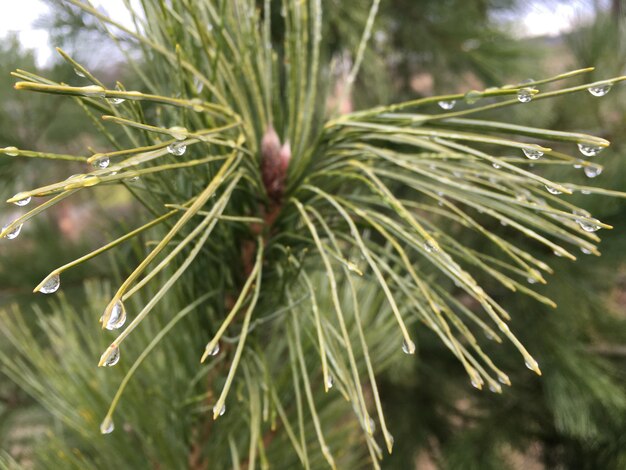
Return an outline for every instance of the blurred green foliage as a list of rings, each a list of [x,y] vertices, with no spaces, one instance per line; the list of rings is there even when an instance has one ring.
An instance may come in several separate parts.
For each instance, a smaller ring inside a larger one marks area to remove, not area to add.
[[[397,361],[383,374],[382,395],[396,443],[393,454],[384,461],[384,468],[414,468],[417,456],[425,454],[441,468],[462,469],[519,468],[520,454],[546,468],[616,469],[626,468],[626,359],[622,350],[626,340],[625,304],[613,301],[625,275],[625,202],[592,196],[576,195],[595,215],[618,228],[603,236],[601,259],[581,255],[575,264],[560,259],[552,263],[559,271],[540,292],[558,303],[556,311],[503,291],[497,299],[516,314],[513,326],[538,359],[545,375],[539,379],[520,369],[510,347],[493,347],[489,351],[514,382],[501,396],[472,390],[460,365],[434,337],[426,331],[419,335],[417,361]],[[94,273],[78,271],[65,281],[77,286],[51,305],[27,307],[26,287],[37,283],[45,269],[86,250],[81,243],[66,243],[48,229],[44,219],[29,236],[31,243],[47,246],[33,261],[33,250],[1,251],[0,278],[8,296],[22,304],[23,316],[12,306],[0,321],[16,323],[5,333],[21,335],[10,345],[3,343],[0,350],[9,356],[22,346],[24,358],[35,353],[37,361],[20,363],[30,378],[5,368],[13,382],[1,382],[0,441],[10,453],[16,429],[45,427],[46,441],[26,442],[24,462],[36,460],[41,468],[155,468],[181,468],[181,461],[195,469],[207,464],[196,444],[228,448],[238,437],[236,432],[206,440],[207,397],[202,380],[211,370],[198,368],[197,353],[204,345],[202,316],[187,315],[138,371],[125,395],[120,412],[126,418],[117,424],[123,431],[104,438],[98,432],[99,421],[127,366],[105,371],[89,369],[106,345],[93,323],[108,295],[106,281],[80,286],[80,280]],[[561,42],[546,46],[541,40],[515,41],[489,21],[493,9],[512,7],[513,1],[397,1],[383,3],[372,48],[368,53],[353,96],[357,108],[417,94],[410,86],[415,74],[431,74],[433,91],[448,92],[464,86],[469,78],[487,86],[501,83],[510,77],[542,76],[538,61],[548,62],[557,50],[571,61],[564,68],[596,66],[603,77],[621,73],[626,63],[623,19],[600,13],[594,23],[575,30]],[[605,168],[602,185],[623,191],[626,174],[624,122],[624,90],[617,86],[604,101],[584,94],[547,101],[517,110],[519,121],[536,126],[593,132],[614,142],[600,157]],[[57,97],[15,94],[11,88],[12,80],[4,73],[0,78],[0,97],[6,105],[0,111],[0,142],[35,149],[43,145],[81,152],[86,142],[76,142],[86,129],[86,119]],[[332,56],[357,43],[365,12],[346,2],[326,2],[334,12],[327,34],[337,34],[337,48],[327,52]],[[27,183],[19,178],[38,178],[35,163],[2,158],[0,163],[3,197]],[[20,68],[35,70],[32,54],[22,51],[14,38],[0,46],[0,61],[5,71]],[[80,42],[71,32],[94,30],[70,9],[53,19],[59,40]],[[140,257],[145,247],[139,242],[119,255],[111,270],[100,264],[96,276],[116,280],[118,266]],[[126,352],[134,357],[165,324],[155,319]],[[178,313],[194,298],[181,287],[161,309]],[[365,467],[363,456],[351,452],[352,446],[341,457],[346,469]],[[37,398],[47,409],[67,410],[62,415],[50,416],[24,397],[15,384]],[[344,404],[326,407],[324,419],[329,422],[348,413]],[[51,73],[60,81],[76,79],[66,66],[55,66]],[[222,426],[237,430],[239,416],[228,413]],[[351,434],[347,419],[337,427],[338,439]],[[278,441],[270,451],[279,454],[290,443]],[[52,330],[41,347],[41,325]],[[580,184],[587,181],[581,170],[566,169],[567,173],[577,172]],[[286,459],[282,468],[293,468],[299,461]],[[63,392],[76,401],[71,409]],[[323,468],[322,461],[313,461],[311,468]],[[500,119],[511,111],[487,116]],[[32,165],[32,171],[17,165]],[[479,245],[478,238],[466,243]]]

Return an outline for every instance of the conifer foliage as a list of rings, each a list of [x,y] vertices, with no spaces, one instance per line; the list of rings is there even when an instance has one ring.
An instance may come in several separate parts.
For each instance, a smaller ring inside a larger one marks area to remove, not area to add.
[[[588,175],[603,170],[593,158],[610,143],[593,135],[529,127],[477,117],[488,111],[575,93],[605,94],[626,76],[570,86],[566,82],[592,71],[585,68],[548,78],[464,93],[424,98],[340,114],[335,104],[349,99],[368,47],[380,0],[368,4],[356,49],[342,52],[353,58],[338,87],[325,25],[334,5],[329,1],[178,0],[141,3],[141,11],[130,10],[137,28],[131,30],[80,0],[63,0],[94,17],[122,49],[133,43],[143,56],[128,53],[128,63],[143,81],[140,89],[130,90],[121,82],[109,87],[64,51],[58,52],[77,73],[76,83],[57,83],[22,69],[14,72],[17,90],[64,95],[75,101],[110,144],[107,150],[80,155],[63,155],[12,148],[0,149],[6,156],[81,161],[90,168],[83,174],[16,194],[9,203],[38,205],[4,227],[0,236],[13,239],[33,216],[80,191],[124,185],[150,215],[129,232],[82,257],[52,270],[34,290],[56,296],[53,316],[39,311],[37,328],[18,311],[9,312],[6,335],[17,353],[0,359],[7,374],[69,427],[76,452],[59,454],[61,436],[40,450],[47,459],[60,459],[70,468],[147,468],[158,464],[166,468],[269,468],[374,468],[394,446],[394,423],[387,421],[376,378],[393,362],[410,361],[416,351],[416,331],[426,329],[459,361],[473,387],[499,393],[514,383],[483,347],[492,340],[518,353],[520,363],[541,376],[541,367],[508,322],[521,312],[504,308],[485,287],[496,285],[551,308],[554,302],[534,290],[551,271],[551,257],[576,259],[580,252],[597,254],[598,230],[612,227],[568,201],[568,195],[581,191],[623,198],[623,193],[546,178],[544,169],[580,165]],[[85,304],[79,308],[63,295],[63,273],[148,233],[153,241],[136,263],[120,263],[121,280],[115,286],[87,283]],[[480,250],[463,242],[472,236],[484,240]],[[524,243],[542,249],[531,252]]]

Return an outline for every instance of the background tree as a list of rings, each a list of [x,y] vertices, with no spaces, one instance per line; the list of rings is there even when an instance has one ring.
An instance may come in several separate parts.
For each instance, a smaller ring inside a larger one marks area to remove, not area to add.
[[[427,116],[411,113],[419,102],[326,120],[327,104],[317,87],[329,76],[311,52],[318,29],[318,5],[285,4],[284,15],[275,7],[272,26],[256,28],[256,22],[270,17],[265,7],[255,11],[247,2],[182,2],[158,8],[146,3],[146,39],[136,38],[147,59],[134,63],[146,90],[163,98],[126,93],[122,87],[75,89],[50,84],[37,75],[21,74],[24,88],[80,95],[83,104],[98,112],[124,116],[142,125],[108,118],[126,126],[125,135],[108,128],[111,147],[139,146],[133,152],[147,157],[146,146],[157,146],[160,159],[178,167],[169,175],[161,163],[148,160],[136,171],[121,154],[109,154],[110,166],[94,173],[101,180],[75,179],[50,189],[68,192],[86,186],[122,182],[151,213],[163,214],[163,203],[177,214],[155,228],[135,252],[114,250],[121,274],[112,276],[116,287],[155,245],[174,225],[169,224],[223,167],[221,161],[205,160],[191,172],[184,168],[227,148],[249,155],[256,164],[241,164],[239,170],[204,205],[206,210],[238,215],[230,219],[203,213],[163,246],[180,252],[154,278],[148,292],[136,294],[123,304],[134,315],[160,296],[160,287],[180,278],[124,344],[124,358],[138,357],[137,367],[124,360],[114,369],[94,372],[92,366],[108,343],[92,325],[112,296],[105,283],[89,283],[84,295],[65,296],[43,314],[37,327],[15,310],[3,319],[13,347],[2,359],[7,374],[65,424],[62,434],[36,448],[37,460],[81,468],[116,466],[179,468],[184,462],[191,467],[275,465],[320,467],[335,461],[340,468],[374,465],[384,446],[396,445],[388,467],[410,464],[419,449],[428,448],[431,458],[451,467],[498,467],[518,449],[539,448],[548,464],[586,461],[616,466],[624,458],[618,445],[625,400],[612,364],[589,352],[607,353],[606,343],[590,344],[590,338],[620,344],[619,319],[590,314],[601,302],[546,314],[536,301],[550,302],[525,287],[526,276],[535,281],[539,272],[508,264],[483,234],[527,260],[553,258],[552,249],[565,256],[562,246],[548,243],[549,249],[528,243],[515,229],[544,231],[592,251],[585,228],[601,223],[583,216],[571,217],[559,208],[586,205],[590,194],[574,200],[544,192],[545,182],[554,190],[605,193],[582,185],[562,184],[565,165],[596,165],[552,151],[529,163],[519,149],[537,149],[524,134],[604,146],[604,141],[586,135],[497,127],[499,137],[489,136],[485,121],[433,120],[439,111],[431,107]],[[510,327],[539,358],[548,379],[529,381],[510,349],[492,348],[473,333],[502,334],[485,323],[484,304],[503,307],[514,316]],[[342,53],[341,94],[353,83],[362,47],[347,33],[320,48],[319,62]],[[500,386],[481,366],[482,348],[516,384],[498,399],[469,393],[464,368],[476,386],[484,383],[497,391]],[[243,308],[208,367],[198,368],[198,354],[240,298]],[[96,436],[98,424],[125,373],[135,373],[115,413],[117,430],[104,438]],[[241,126],[223,130],[217,139],[194,141],[199,130],[231,115],[219,107],[219,95],[242,120]],[[481,109],[478,97],[516,95],[520,87],[468,93],[468,114]],[[216,423],[225,378],[238,364],[225,414]],[[399,319],[406,323],[405,351],[417,342],[418,362],[400,353]],[[527,308],[504,292],[512,286],[535,297]],[[292,155],[285,187],[273,159]],[[447,141],[478,127],[469,146]],[[362,78],[353,86],[356,105],[370,82]],[[290,153],[266,126],[270,122],[291,145]],[[272,55],[268,55],[267,40],[278,32]],[[337,18],[329,1],[322,17]],[[613,271],[619,257],[611,257],[604,269]],[[562,288],[550,295],[572,301]],[[206,241],[197,228],[214,230]],[[478,327],[463,324],[463,317],[476,320]],[[265,239],[254,252],[257,233]],[[483,287],[468,283],[470,273]],[[547,214],[566,218],[555,223]],[[101,151],[90,160],[103,161]],[[326,284],[334,277],[336,290]]]

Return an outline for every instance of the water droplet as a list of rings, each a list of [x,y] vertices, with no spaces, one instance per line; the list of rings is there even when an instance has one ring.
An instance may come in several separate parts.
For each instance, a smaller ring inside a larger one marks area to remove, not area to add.
[[[471,385],[475,388],[479,390],[482,390],[482,379],[478,378],[480,377],[476,377],[471,379]]]
[[[103,157],[98,159],[93,162],[93,166],[97,168],[104,169],[108,167],[110,163],[110,161],[109,157]]]
[[[473,104],[479,100],[482,96],[482,95],[479,91],[473,90],[468,92],[467,92],[464,97],[465,101],[469,104]]]
[[[546,185],[545,186],[545,187],[550,194],[557,195],[561,194],[563,193],[559,190],[553,187]]]
[[[579,192],[581,192],[581,194],[586,195],[592,194],[590,190],[583,189]]]
[[[519,83],[522,85],[524,85],[532,83],[535,81],[533,78],[528,78],[523,80]]]
[[[533,284],[537,283],[537,280],[533,277],[529,277],[528,276],[527,281],[529,284]]]
[[[102,86],[92,85],[88,86],[80,87],[81,93],[82,95],[87,96],[95,96],[101,98],[105,98],[106,95],[105,90]]]
[[[121,328],[124,324],[126,320],[126,311],[124,306],[121,300],[118,300],[114,305],[111,311],[111,313],[106,325],[105,328],[109,330],[113,330]]]
[[[18,200],[14,202],[14,204],[21,207],[25,206],[30,203],[31,199],[31,196],[29,196],[24,193],[19,193],[14,196],[14,198],[19,198]]]
[[[326,387],[327,389],[331,389],[334,385],[334,379],[333,375],[329,374],[328,374],[326,378],[326,383],[325,381]]]
[[[139,180],[139,176],[135,176],[128,178],[124,181],[131,182],[129,183],[137,182]]]
[[[442,109],[446,110],[450,110],[454,108],[456,104],[456,100],[451,100],[447,101],[443,100],[445,101],[439,101],[438,104]]]
[[[85,74],[77,68],[74,68],[74,72],[78,77],[85,78]]]
[[[534,371],[535,370],[538,368],[538,362],[533,359],[529,357],[525,360],[525,364],[527,368]]]
[[[119,362],[120,358],[120,352],[119,347],[115,346],[110,351],[105,361],[104,362],[104,366],[109,367],[111,367],[115,365]]]
[[[540,158],[543,154],[543,152],[539,150],[532,148],[523,148],[523,152],[527,158],[528,158],[532,160],[536,160]]]
[[[530,102],[531,101],[533,96],[532,94],[532,90],[529,88],[523,88],[517,91],[517,98],[519,102],[524,103]]]
[[[117,97],[113,97],[111,98],[107,98],[108,102],[114,105],[118,105],[126,101],[125,98]],[[115,91],[122,92],[124,92],[123,88],[118,84],[116,84],[115,89]]]
[[[107,98],[107,101],[112,104],[114,105],[118,105],[124,102],[126,100],[123,98],[115,97],[117,98]]]
[[[203,112],[205,109],[202,100],[198,99],[199,98],[195,98],[190,101],[190,102],[192,106],[192,109],[197,112]]]
[[[424,248],[426,252],[431,253],[435,253],[440,251],[440,249],[437,243],[433,240],[427,240],[424,244]]]
[[[187,137],[188,131],[186,128],[178,126],[173,126],[175,127],[170,127],[168,130],[171,136],[175,138],[177,140],[185,140]]]
[[[209,352],[208,355],[211,356],[217,356],[217,355],[220,351],[220,346],[218,342]]]
[[[402,351],[406,354],[414,354],[416,348],[414,342],[410,340],[405,339],[403,342],[402,347]]]
[[[503,384],[511,386],[511,382],[509,378],[506,374],[500,372],[499,374],[498,372],[498,381]]]
[[[370,432],[372,435],[375,431],[376,429],[376,424],[373,418],[370,417],[369,420],[369,424]]]
[[[591,255],[592,253],[592,251],[584,247],[581,247],[580,250],[583,254],[587,255]]]
[[[12,229],[11,231],[5,234],[5,238],[10,239],[10,240],[14,239],[20,234],[23,224],[20,224]],[[4,225],[2,230],[3,232],[11,225],[10,223],[5,225]]]
[[[495,340],[495,336],[490,332],[489,331],[485,331],[484,334],[487,339],[492,341]]]
[[[171,154],[175,156],[181,156],[185,153],[187,146],[183,144],[178,142],[175,142],[167,146],[167,151]]]
[[[583,165],[582,164],[583,160],[577,160],[575,164],[573,166],[574,169],[578,169],[582,168]]]
[[[53,273],[46,278],[39,290],[42,294],[50,294],[55,292],[59,289],[60,285],[60,277],[58,273]]]
[[[602,168],[603,167],[591,165],[593,166],[585,166],[584,171],[585,175],[589,178],[594,178],[601,174],[603,170]]]
[[[558,257],[562,257],[564,255],[559,251],[555,250],[554,249],[553,254]]]
[[[601,97],[605,95],[609,92],[611,88],[611,84],[607,83],[605,84],[601,84],[588,87],[588,90],[590,94],[597,97]]]
[[[579,225],[584,231],[589,232],[594,232],[598,231],[601,227],[600,226],[593,223],[582,220],[577,220],[577,221]],[[596,219],[592,219],[596,221],[598,220]]]
[[[226,410],[226,408],[225,404],[223,405],[222,405],[218,413],[218,409],[216,404],[213,408],[213,411],[214,415],[223,416]]]
[[[110,434],[115,429],[113,420],[109,417],[106,417],[102,422],[100,426],[100,432],[103,434]]]
[[[493,168],[498,169],[502,168],[501,167],[501,165],[495,162],[492,163]]]
[[[502,388],[499,384],[490,382],[488,387],[491,392],[496,393],[500,393],[502,392]]]
[[[585,156],[590,157],[597,156],[603,149],[603,147],[592,145],[580,143],[578,143],[578,147],[580,152]]]
[[[9,146],[2,149],[2,152],[10,156],[15,156],[19,155],[19,149],[13,146]]]

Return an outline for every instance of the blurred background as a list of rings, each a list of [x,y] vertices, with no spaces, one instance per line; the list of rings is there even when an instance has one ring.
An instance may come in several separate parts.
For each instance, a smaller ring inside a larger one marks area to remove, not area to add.
[[[433,336],[419,337],[420,357],[411,370],[392,368],[384,378],[382,394],[393,425],[397,449],[383,464],[384,468],[626,469],[626,203],[622,200],[578,193],[582,205],[616,229],[602,232],[601,258],[581,255],[575,264],[561,259],[552,263],[558,274],[538,290],[558,303],[556,311],[527,299],[501,292],[497,300],[517,314],[513,323],[542,366],[543,378],[523,374],[507,355],[496,349],[488,352],[510,371],[514,386],[499,397],[471,390],[458,363]],[[601,79],[626,74],[626,3],[622,0],[538,1],[509,0],[383,0],[368,53],[352,97],[340,106],[343,111],[435,94],[462,92],[545,77],[583,67],[597,67],[591,79]],[[130,89],[138,77],[107,32],[92,20],[60,1],[24,0],[0,4],[0,146],[83,155],[87,148],[105,152],[107,144],[73,101],[54,96],[14,92],[10,72],[22,68],[68,84],[87,84],[53,50],[58,45],[112,87],[118,79]],[[32,288],[54,267],[69,261],[125,231],[126,224],[140,211],[127,191],[106,189],[66,200],[26,225],[18,240],[0,242],[0,309],[44,310],[50,300],[31,294]],[[592,183],[619,191],[626,191],[626,89],[618,85],[601,101],[585,92],[492,113],[489,117],[531,126],[590,133],[609,139],[613,145],[599,157],[606,170]],[[57,420],[0,371],[0,447],[19,465],[34,467],[40,438],[60,429]],[[43,162],[0,155],[0,197],[6,199],[24,188],[42,185],[86,170],[77,164]],[[116,262],[140,256],[143,248],[137,243],[69,272],[63,281],[64,295],[76,307],[85,303],[84,279],[106,282],[116,278]],[[348,2],[327,1],[328,34],[343,38],[342,30],[360,27],[364,11]],[[91,2],[123,24],[133,27],[122,0]],[[589,183],[582,170],[567,168],[559,180],[582,184]],[[335,61],[351,61],[346,52],[352,45],[338,40],[330,54]],[[20,207],[5,205],[0,212],[3,225],[24,211]],[[140,53],[122,36],[117,38],[126,54],[136,56]]]

